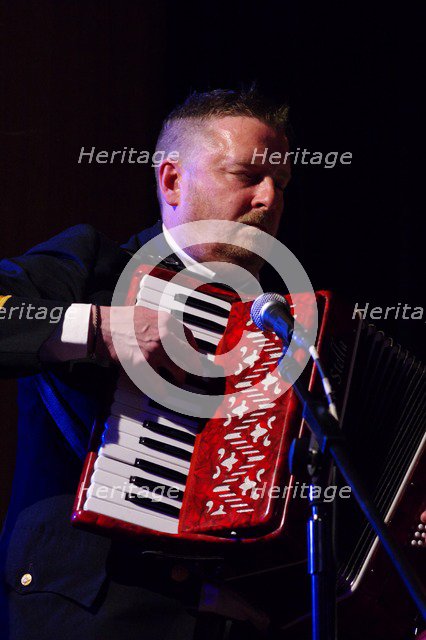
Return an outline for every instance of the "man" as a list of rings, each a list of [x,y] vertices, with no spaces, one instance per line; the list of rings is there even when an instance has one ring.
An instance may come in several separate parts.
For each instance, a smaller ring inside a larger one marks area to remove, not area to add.
[[[160,223],[132,238],[123,249],[87,225],[76,226],[14,259],[0,262],[0,302],[3,312],[0,324],[0,370],[3,377],[19,377],[20,412],[17,463],[11,502],[2,538],[3,637],[67,638],[192,638],[194,619],[176,597],[186,590],[173,577],[173,565],[146,555],[136,545],[112,543],[108,539],[70,527],[70,511],[82,466],[72,444],[80,438],[87,441],[93,420],[102,405],[104,389],[119,361],[117,352],[135,366],[142,358],[157,371],[166,370],[179,384],[185,380],[185,368],[197,366],[197,353],[181,342],[181,367],[172,362],[161,345],[165,336],[178,341],[174,334],[175,318],[144,308],[110,308],[112,290],[131,253],[162,231]],[[275,236],[284,207],[284,190],[290,177],[289,163],[271,163],[261,154],[279,152],[282,159],[289,148],[286,136],[287,109],[271,107],[254,92],[228,92],[219,90],[191,96],[165,120],[157,145],[166,158],[156,172],[163,227],[176,262],[193,265],[208,260],[236,263],[257,276],[262,262],[246,249],[207,242],[182,251],[173,240],[173,227],[185,222],[208,219],[229,220],[254,225]],[[114,312],[116,337],[112,343],[110,317]],[[61,322],[55,326],[49,319],[61,311]],[[178,151],[178,160],[170,160],[170,151]],[[187,340],[196,345],[188,329]],[[133,324],[136,338],[131,338]]]

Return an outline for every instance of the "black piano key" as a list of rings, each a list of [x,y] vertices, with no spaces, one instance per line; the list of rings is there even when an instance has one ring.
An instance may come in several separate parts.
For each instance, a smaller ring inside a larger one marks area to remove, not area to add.
[[[148,420],[144,420],[142,423],[142,426],[151,431],[160,435],[163,435],[170,438],[190,445],[194,445],[195,441],[195,436],[189,433],[176,429],[172,427]]]
[[[217,377],[211,378],[207,377],[203,378],[190,374],[186,374],[186,383],[185,388],[193,392],[200,392],[201,394],[222,395],[225,393],[225,389],[226,379],[223,377]]]
[[[214,333],[222,335],[226,328],[222,325],[213,321],[187,312],[183,312],[178,310],[172,310],[172,315],[185,324],[186,323],[194,325],[198,328],[203,328]]]
[[[203,300],[180,293],[177,293],[174,297],[176,302],[180,302],[190,307],[204,311],[208,312],[219,317],[228,318],[229,314],[229,310],[223,308],[212,303],[207,302]]]
[[[155,481],[149,479],[136,476],[130,476],[129,482],[141,488],[145,488],[150,491],[156,492],[160,487],[164,492],[170,499],[182,501],[184,496],[184,492],[180,490],[175,487],[171,487],[167,485],[162,485]]]
[[[146,497],[142,497],[130,494],[125,495],[125,499],[133,504],[149,509],[153,511],[167,515],[179,517],[180,509],[171,505]]]
[[[161,442],[151,438],[145,437],[140,437],[139,442],[149,448],[156,451],[168,454],[176,458],[190,462],[191,460],[191,453],[178,447]]]
[[[187,478],[188,477],[184,474],[169,468],[156,463],[139,458],[135,459],[135,466],[144,471],[149,472],[164,478],[168,480],[174,481],[179,483],[185,485]]]
[[[195,338],[195,341],[200,350],[213,355],[216,353],[217,346],[207,341],[203,340],[199,338]]]

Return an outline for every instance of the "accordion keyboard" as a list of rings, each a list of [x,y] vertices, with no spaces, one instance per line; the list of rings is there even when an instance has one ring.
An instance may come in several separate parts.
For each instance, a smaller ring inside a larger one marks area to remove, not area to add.
[[[91,481],[83,508],[104,515],[161,532],[174,534],[178,532],[179,516],[196,437],[199,427],[199,420],[165,409],[142,393],[122,374],[119,379],[110,412],[106,422]],[[179,285],[170,285],[170,295],[163,296],[161,308],[170,311],[191,329],[200,351],[213,361],[217,346],[225,330],[232,305],[228,301],[185,288]],[[142,279],[135,304],[158,310],[166,281],[146,274]]]

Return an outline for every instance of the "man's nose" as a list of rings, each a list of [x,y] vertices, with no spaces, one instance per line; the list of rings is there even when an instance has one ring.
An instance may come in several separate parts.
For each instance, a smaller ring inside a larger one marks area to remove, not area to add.
[[[278,194],[278,190],[275,185],[274,180],[269,176],[265,176],[263,180],[256,185],[256,189],[252,201],[252,208],[265,208],[269,209],[273,208],[277,198]]]

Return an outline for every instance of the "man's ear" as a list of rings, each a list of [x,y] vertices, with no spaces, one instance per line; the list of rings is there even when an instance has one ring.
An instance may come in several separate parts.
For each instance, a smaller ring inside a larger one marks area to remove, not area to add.
[[[180,174],[175,163],[169,161],[165,161],[160,165],[159,172],[159,189],[167,204],[171,206],[177,206],[180,202]]]

